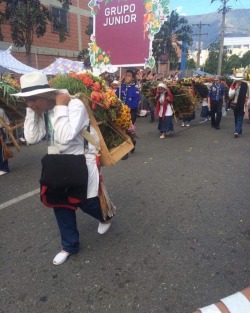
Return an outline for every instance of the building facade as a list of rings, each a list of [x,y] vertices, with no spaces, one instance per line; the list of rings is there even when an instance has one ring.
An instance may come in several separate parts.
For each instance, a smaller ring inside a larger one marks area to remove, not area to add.
[[[34,37],[32,48],[32,67],[39,69],[45,68],[57,58],[61,57],[76,60],[80,51],[88,47],[89,36],[85,34],[87,27],[91,21],[91,14],[88,5],[89,0],[73,0],[69,12],[63,11],[59,1],[55,0],[41,0],[42,4],[48,7],[52,14],[59,18],[67,28],[66,40],[60,43],[58,32],[53,27],[52,23],[48,23],[46,32],[44,36],[39,38],[35,36]],[[2,28],[4,36],[4,41],[0,42],[0,50],[5,50],[12,45],[12,55],[22,62],[27,64],[27,60],[24,47],[18,48],[14,46],[11,37],[9,25],[4,25]],[[0,8],[3,9],[3,3]]]

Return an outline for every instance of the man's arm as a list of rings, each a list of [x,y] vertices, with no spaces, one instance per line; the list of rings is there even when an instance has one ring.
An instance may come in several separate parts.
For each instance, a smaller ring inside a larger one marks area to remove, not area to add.
[[[40,141],[46,134],[46,130],[44,118],[43,114],[41,115],[40,115],[30,108],[26,108],[26,116],[24,124],[24,136],[28,144],[34,144]]]

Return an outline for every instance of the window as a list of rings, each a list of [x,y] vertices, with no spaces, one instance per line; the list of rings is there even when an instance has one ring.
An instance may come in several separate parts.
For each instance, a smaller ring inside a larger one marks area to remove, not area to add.
[[[65,28],[63,29],[67,32],[69,31],[68,22],[68,15],[67,11],[64,10],[60,8],[52,7],[51,11],[52,15],[52,21],[53,19],[52,27],[52,31],[57,32],[59,32],[60,28],[63,27]]]

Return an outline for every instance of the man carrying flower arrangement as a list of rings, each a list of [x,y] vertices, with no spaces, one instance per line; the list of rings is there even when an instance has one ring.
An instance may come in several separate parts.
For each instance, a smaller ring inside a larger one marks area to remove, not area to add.
[[[55,215],[61,236],[62,249],[55,257],[53,261],[53,265],[59,265],[65,262],[70,255],[78,253],[80,245],[76,219],[76,209],[79,208],[84,212],[93,217],[99,221],[98,234],[104,234],[110,228],[111,222],[111,217],[104,218],[102,212],[101,204],[99,196],[99,173],[96,160],[96,157],[99,152],[99,139],[97,133],[90,123],[89,115],[87,110],[80,99],[70,97],[68,90],[63,90],[51,88],[48,83],[47,78],[43,73],[37,72],[31,72],[20,77],[21,87],[21,92],[12,95],[26,99],[27,105],[26,116],[24,126],[25,138],[29,144],[34,144],[40,141],[46,135],[46,128],[44,120],[44,112],[48,109],[48,117],[49,131],[51,135],[51,144],[48,148],[48,153],[42,158],[42,172],[40,182],[41,189],[40,196],[43,203],[49,207],[53,207]],[[82,134],[83,129],[88,132],[93,139],[94,143],[90,143]]]
[[[162,139],[166,137],[166,135],[169,135],[174,130],[173,125],[173,111],[171,103],[173,102],[173,96],[169,89],[167,87],[165,83],[159,83],[157,89],[156,99],[157,101],[155,114],[159,116],[159,120],[158,129],[161,133],[160,138]]]

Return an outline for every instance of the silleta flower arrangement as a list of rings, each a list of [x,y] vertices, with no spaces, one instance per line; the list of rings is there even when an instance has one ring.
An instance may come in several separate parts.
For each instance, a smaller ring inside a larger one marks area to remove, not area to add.
[[[16,93],[20,90],[20,85],[18,81],[12,77],[13,76],[9,74],[4,76],[3,76],[0,81],[0,103],[6,112],[11,122],[20,121],[25,117],[26,108],[26,104],[24,100],[25,99],[20,98],[18,99],[10,95]]]
[[[82,94],[91,108],[95,118],[98,123],[108,149],[112,149],[120,145],[125,139],[114,129],[117,127],[128,133],[134,133],[134,129],[131,121],[130,110],[116,95],[115,91],[109,88],[106,88],[106,83],[102,78],[95,76],[89,71],[85,72],[73,73],[66,75],[58,75],[50,80],[50,83],[53,88],[62,89],[67,89],[71,95]]]

